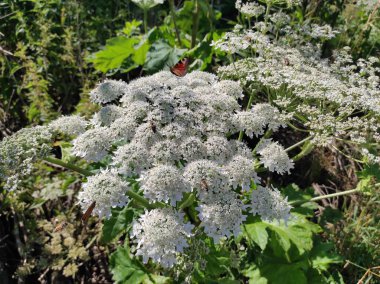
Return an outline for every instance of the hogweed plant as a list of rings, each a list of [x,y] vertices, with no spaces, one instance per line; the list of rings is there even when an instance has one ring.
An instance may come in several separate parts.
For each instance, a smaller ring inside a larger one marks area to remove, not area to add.
[[[289,15],[280,10],[281,6],[272,5],[275,1],[268,0],[266,7],[253,3],[242,4],[240,0],[236,2],[237,9],[242,13],[243,23],[249,22],[248,26],[236,25],[233,31],[227,33],[219,40],[212,44],[215,48],[227,53],[232,61],[230,65],[219,68],[218,73],[221,78],[239,81],[245,90],[253,97],[253,102],[270,104],[288,117],[287,125],[304,137],[303,143],[304,147],[329,147],[347,157],[361,163],[380,163],[380,158],[375,154],[378,149],[377,145],[380,141],[379,125],[380,111],[380,94],[379,59],[372,57],[354,62],[348,47],[335,51],[329,56],[323,55],[323,43],[333,38],[339,32],[326,25],[319,25],[310,22],[294,23]],[[261,12],[252,17],[247,11],[249,6],[253,10]],[[286,9],[298,4],[294,1],[291,5],[282,8]]]
[[[166,268],[172,267],[195,239],[208,236],[217,244],[240,233],[241,227],[249,214],[258,215],[265,220],[289,220],[291,207],[276,188],[263,184],[255,170],[259,165],[279,174],[291,171],[293,163],[282,146],[268,137],[261,139],[255,152],[238,139],[238,133],[243,130],[249,136],[262,136],[266,130],[276,131],[286,125],[286,116],[269,104],[259,104],[242,111],[238,101],[244,94],[238,82],[219,79],[210,73],[195,71],[181,78],[163,70],[152,76],[140,78],[127,84],[121,81],[107,80],[97,86],[91,93],[91,99],[102,107],[89,121],[77,116],[64,116],[47,125],[24,129],[2,141],[0,147],[1,175],[9,190],[15,190],[31,172],[34,163],[41,159],[80,172],[87,177],[78,196],[78,202],[84,212],[95,202],[93,214],[107,218],[111,218],[111,209],[115,207],[136,206],[143,209],[133,222],[130,238],[137,256],[142,256],[144,263],[151,259]],[[84,169],[51,156],[50,149],[53,140],[64,137],[76,137],[72,141],[72,154],[85,160],[93,170]]]

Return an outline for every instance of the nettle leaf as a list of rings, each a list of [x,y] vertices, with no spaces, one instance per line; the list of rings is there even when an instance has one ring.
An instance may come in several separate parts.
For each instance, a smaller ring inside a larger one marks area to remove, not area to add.
[[[153,73],[168,67],[176,63],[185,51],[184,49],[180,49],[171,46],[162,40],[158,40],[157,42],[153,43],[150,49],[147,54],[147,58],[146,63],[144,67],[144,70],[149,73]]]
[[[94,54],[94,57],[88,60],[93,63],[95,68],[96,69],[104,73],[110,70],[118,68],[122,65],[123,61],[136,52],[135,51],[134,46],[141,41],[137,38],[129,38],[122,36],[112,38],[108,40],[104,49]]]
[[[166,277],[158,275],[149,274],[143,266],[137,260],[130,257],[130,252],[128,247],[119,247],[110,257],[110,266],[114,281],[118,284],[139,284],[141,283],[146,284],[157,283],[159,284],[170,283],[170,279]]]
[[[106,242],[106,243],[111,241],[116,238],[119,234],[125,230],[129,230],[131,223],[133,219],[134,213],[133,209],[126,207],[122,208],[124,209],[117,208],[113,208],[112,211],[112,215],[110,219],[104,221],[104,224],[102,232],[102,241]]]

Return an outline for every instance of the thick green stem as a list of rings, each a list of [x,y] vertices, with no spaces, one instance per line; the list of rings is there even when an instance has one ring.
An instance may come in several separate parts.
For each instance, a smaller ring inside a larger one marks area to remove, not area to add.
[[[291,158],[294,162],[295,161],[299,160],[310,153],[313,150],[314,146],[312,143],[308,143],[303,149],[300,153],[295,156]]]
[[[131,190],[127,190],[126,195],[136,201],[144,207],[150,209],[158,208],[162,208],[166,205],[160,202],[154,203],[149,203],[149,201],[143,197]]]
[[[195,199],[195,195],[196,194],[192,193],[188,196],[187,200],[186,198],[182,204],[180,204],[179,209],[182,210],[190,206],[194,203]]]
[[[45,157],[44,160],[49,163],[63,167],[67,169],[69,169],[79,173],[87,177],[93,175],[93,173],[92,172],[85,169],[79,167],[70,163],[66,163],[59,159],[51,157]],[[149,201],[143,197],[131,190],[126,191],[126,195],[133,199],[143,206],[143,207],[151,209],[154,208],[160,208],[165,207],[165,204],[160,202],[153,203],[149,203]]]
[[[178,42],[179,45],[182,46],[179,30],[176,21],[176,15],[175,11],[174,0],[169,0],[170,11],[172,18],[175,30],[176,35]]]
[[[143,11],[144,11],[144,22],[143,20],[144,24],[144,33],[147,34],[148,28],[148,22],[147,24],[148,18],[148,9],[145,8]]]
[[[191,44],[191,48],[194,48],[196,44],[197,35],[198,31],[199,22],[200,6],[198,0],[194,0],[193,20],[192,35]]]
[[[92,172],[85,169],[79,167],[70,163],[63,162],[62,160],[56,158],[50,157],[45,157],[44,160],[52,164],[58,165],[67,169],[69,169],[79,173],[85,176],[90,176],[94,174]]]
[[[308,202],[313,202],[318,201],[324,199],[341,196],[350,194],[355,193],[360,191],[360,189],[352,189],[346,191],[335,193],[325,195],[312,198],[309,200],[303,201],[299,201],[289,202],[289,204],[293,206],[296,205],[301,205]]]

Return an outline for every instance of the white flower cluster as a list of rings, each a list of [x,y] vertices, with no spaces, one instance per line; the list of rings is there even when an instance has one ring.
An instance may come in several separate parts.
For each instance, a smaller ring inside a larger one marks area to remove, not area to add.
[[[280,174],[284,174],[286,172],[290,173],[290,171],[294,166],[294,162],[290,159],[282,145],[277,142],[272,142],[271,139],[263,139],[260,144],[257,148],[257,152],[261,155],[260,160],[264,165],[267,168],[271,171],[274,172],[274,171]]]
[[[164,2],[164,0],[132,0],[132,2],[133,2],[137,5],[142,9],[144,10],[153,8],[154,7],[157,5],[165,3]]]
[[[72,116],[63,116],[53,121],[49,124],[49,128],[50,128],[52,132],[56,132],[65,134],[70,136],[73,135],[75,136],[81,134],[86,131],[86,128],[88,124],[86,120],[79,116],[75,115],[70,115]]]
[[[50,154],[51,148],[50,144],[53,140],[53,136],[48,127],[40,126],[22,129],[10,137],[5,137],[0,143],[0,178],[6,182],[4,187],[8,190],[15,190],[18,186],[23,178],[29,175],[33,168],[33,164],[40,159],[42,159]]]
[[[216,76],[203,72],[192,72],[183,77],[178,77],[165,70],[152,76],[140,78],[127,84],[116,81],[105,81],[106,88],[100,84],[93,93],[96,101],[101,103],[115,101],[115,104],[108,104],[93,116],[87,130],[73,141],[73,153],[87,160],[106,163],[109,167],[95,176],[89,177],[79,196],[81,206],[85,209],[95,201],[96,205],[94,212],[100,216],[109,216],[111,206],[122,206],[127,202],[126,193],[129,189],[125,182],[126,178],[138,178],[142,195],[151,203],[159,202],[167,207],[148,211],[135,222],[133,232],[136,243],[136,254],[143,256],[144,262],[151,258],[166,267],[174,265],[177,254],[182,252],[187,245],[187,238],[191,236],[192,225],[185,223],[183,214],[176,211],[189,195],[196,197],[198,214],[204,233],[213,238],[215,242],[238,234],[248,208],[245,204],[243,193],[250,190],[252,182],[261,183],[254,169],[256,161],[251,150],[242,142],[225,138],[244,129],[249,134],[258,136],[264,133],[264,129],[275,131],[285,123],[284,118],[276,108],[267,104],[254,105],[251,111],[246,112],[241,110],[238,100],[242,98],[242,89],[238,83],[233,81],[219,81]],[[275,170],[284,169],[283,156],[279,155]],[[245,120],[239,119],[243,112]],[[110,84],[117,84],[111,89]],[[117,97],[121,104],[116,104]]]
[[[276,188],[273,188],[258,186],[258,188],[252,192],[252,201],[251,207],[252,213],[259,215],[263,220],[270,221],[276,220],[278,221],[283,220],[287,222],[291,216],[290,213],[291,206],[287,203],[287,197],[284,199]]]
[[[265,7],[254,2],[242,3],[242,0],[237,0],[235,4],[236,9],[240,12],[248,17],[257,17],[265,13]]]
[[[99,217],[103,217],[109,218],[111,215],[111,208],[116,207],[124,207],[129,200],[125,194],[129,188],[128,183],[122,180],[122,179],[114,169],[106,169],[93,176],[88,177],[86,182],[82,184],[82,191],[78,193],[79,204],[85,212],[95,200],[95,206],[93,210]]]
[[[350,140],[358,145],[370,142],[380,143],[380,76],[379,60],[376,58],[360,59],[355,64],[347,48],[337,51],[329,59],[323,58],[320,46],[311,44],[307,40],[311,37],[317,38],[322,42],[333,37],[337,33],[329,27],[311,24],[307,26],[299,27],[286,26],[281,30],[283,34],[277,39],[269,33],[263,34],[258,27],[260,22],[252,29],[244,29],[240,26],[233,32],[227,33],[225,37],[214,43],[215,47],[224,51],[235,52],[246,57],[218,70],[221,77],[225,79],[239,80],[249,88],[257,90],[258,98],[269,98],[269,103],[281,109],[281,116],[292,117],[292,124],[302,125],[301,130],[311,133],[311,141],[314,145],[323,146],[332,145],[336,138],[340,141]],[[249,135],[261,135],[263,130],[257,118],[246,117],[249,111],[236,114],[236,119],[242,122],[252,120],[249,124],[250,129],[245,129]],[[251,41],[248,35],[255,35],[255,40]]]
[[[131,237],[135,238],[137,243],[136,247],[137,251],[136,255],[141,255],[144,263],[147,263],[150,258],[159,263],[164,267],[172,267],[176,262],[177,254],[183,252],[184,248],[188,247],[187,238],[192,236],[193,225],[189,223],[184,223],[184,213],[178,212],[170,208],[164,208],[160,209],[154,209],[150,211],[145,211],[145,214],[141,215],[139,219],[133,223]]]

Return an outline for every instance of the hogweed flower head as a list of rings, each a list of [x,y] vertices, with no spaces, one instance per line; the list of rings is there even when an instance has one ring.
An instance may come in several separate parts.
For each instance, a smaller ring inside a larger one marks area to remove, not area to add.
[[[246,205],[251,184],[259,184],[260,180],[254,168],[257,159],[247,145],[233,138],[243,129],[250,136],[261,136],[267,128],[276,132],[286,121],[276,108],[267,104],[254,105],[250,111],[242,111],[239,104],[243,91],[238,82],[219,80],[215,75],[198,71],[190,73],[183,77],[178,77],[165,70],[154,75],[134,80],[128,84],[120,81],[106,80],[90,93],[92,100],[102,106],[88,122],[76,116],[62,118],[52,123],[45,137],[42,127],[36,129],[38,143],[51,140],[50,132],[59,130],[71,135],[78,135],[72,142],[72,153],[101,168],[95,175],[87,177],[78,196],[79,203],[84,211],[95,204],[93,214],[107,218],[111,217],[111,207],[125,207],[131,196],[135,196],[137,202],[147,199],[141,204],[149,209],[134,222],[132,236],[136,244],[136,254],[142,256],[145,263],[150,258],[167,268],[176,264],[177,256],[187,248],[189,239],[194,237],[194,224],[186,223],[184,213],[176,211],[183,206],[197,206],[195,212],[201,222],[197,229],[199,234],[206,234],[216,242],[239,234],[241,225],[246,219]],[[38,153],[32,152],[21,156],[31,160],[46,154],[45,147],[37,146]],[[129,180],[137,180],[140,192],[130,188]],[[2,157],[11,152],[12,148],[6,148]],[[19,144],[31,142],[26,140],[25,134]],[[135,194],[142,194],[139,200]],[[59,129],[59,122],[64,126]],[[22,147],[15,151],[22,152]]]
[[[106,169],[93,176],[88,177],[86,182],[82,185],[82,191],[80,191],[78,197],[80,205],[84,211],[94,202],[96,202],[93,212],[99,216],[109,218],[111,215],[111,208],[116,207],[124,207],[128,201],[126,194],[126,192],[129,188],[128,183],[123,180],[116,171],[115,169]]]
[[[278,221],[282,220],[286,223],[289,219],[291,217],[290,212],[291,207],[287,201],[287,197],[283,198],[280,193],[276,188],[258,186],[258,188],[252,192],[250,205],[251,209],[251,213],[255,215],[259,215],[263,220],[270,221],[276,220]]]
[[[184,248],[188,247],[187,238],[192,236],[192,231],[194,225],[184,222],[184,213],[178,212],[171,208],[163,208],[159,209],[154,209],[150,211],[146,211],[138,220],[133,223],[133,227],[131,235],[137,244],[136,247],[136,255],[142,255],[144,263],[147,263],[150,258],[159,263],[164,267],[172,267],[176,262],[176,258],[177,254],[183,252]]]

